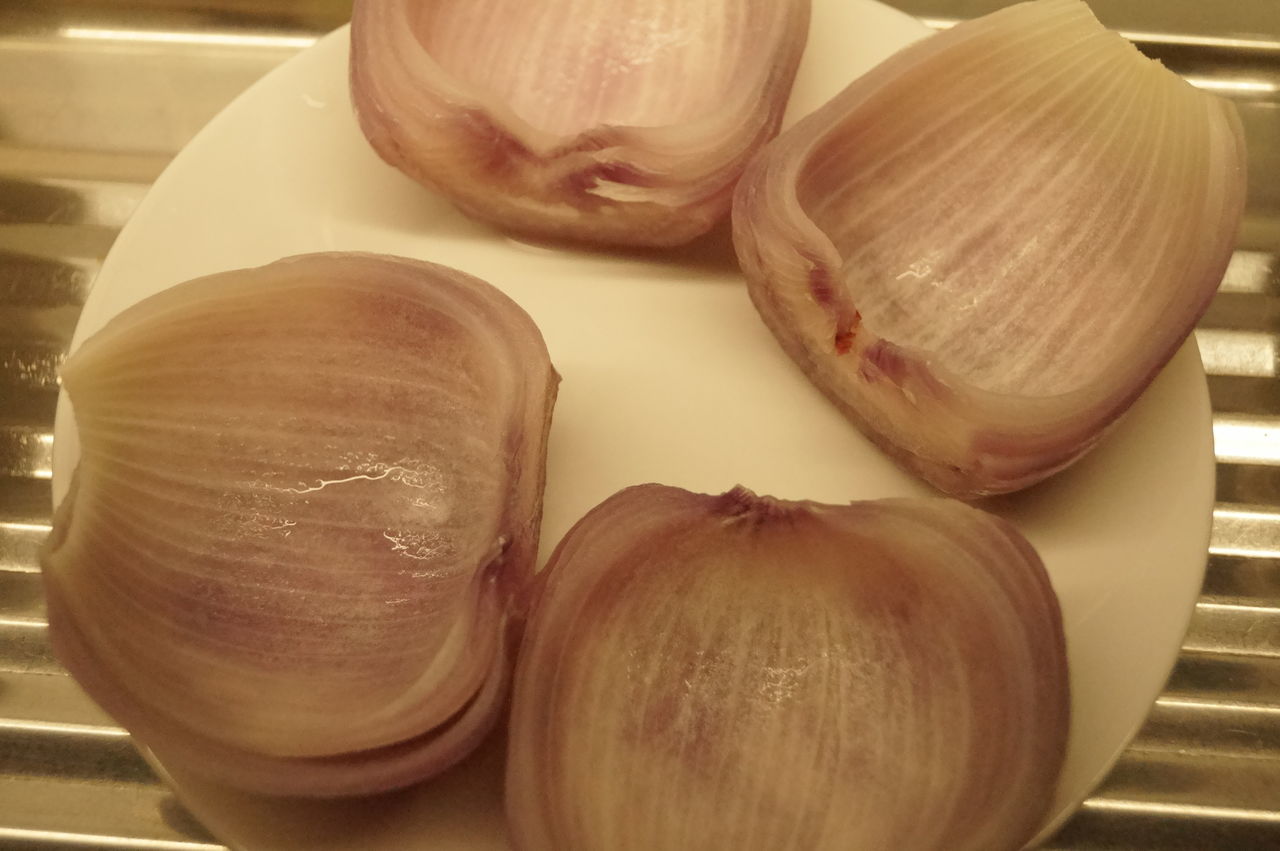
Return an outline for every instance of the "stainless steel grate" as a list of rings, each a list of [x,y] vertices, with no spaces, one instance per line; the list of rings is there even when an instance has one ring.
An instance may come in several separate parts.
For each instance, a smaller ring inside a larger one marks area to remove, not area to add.
[[[346,19],[350,0],[124,0],[20,2],[0,0],[0,848],[220,849],[137,758],[126,735],[88,701],[52,658],[47,645],[35,551],[48,530],[50,432],[56,394],[55,371],[93,277],[117,232],[166,162],[212,114],[256,78]],[[1280,10],[1269,0],[1206,4],[1185,0],[1094,0],[1099,16],[1194,83],[1238,100],[1249,138],[1251,198],[1246,225],[1225,283],[1197,335],[1210,380],[1218,458],[1218,499],[1206,583],[1179,663],[1143,730],[1097,793],[1049,845],[1055,851],[1095,849],[1280,849],[1280,382],[1276,382],[1280,333]],[[896,5],[941,27],[1005,4],[1003,0],[897,0]]]

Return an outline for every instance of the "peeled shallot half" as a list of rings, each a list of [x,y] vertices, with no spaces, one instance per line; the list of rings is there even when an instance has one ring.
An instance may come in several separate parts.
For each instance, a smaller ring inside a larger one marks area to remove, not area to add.
[[[1245,153],[1241,125],[1232,104],[1196,89],[1101,26],[1080,0],[1035,0],[973,20],[903,49],[782,135],[755,160],[737,188],[733,217],[735,243],[754,303],[782,346],[813,381],[888,454],[946,492],[966,497],[1024,488],[1069,465],[1099,441],[1177,351],[1214,295],[1230,257],[1245,198]]]
[[[557,381],[538,328],[523,310],[492,286],[450,268],[382,255],[321,254],[293,257],[259,268],[222,273],[181,284],[122,312],[71,356],[62,373],[80,437],[80,460],[43,556],[52,641],[59,658],[94,698],[158,756],[226,784],[260,792],[317,796],[366,793],[400,786],[442,771],[476,746],[498,717],[509,688],[512,622],[520,617],[536,554],[547,434]]]
[[[566,535],[545,570],[519,655],[509,737],[507,805],[514,845],[521,851],[670,851],[689,849],[755,851],[850,851],[854,849],[1013,851],[1040,827],[1064,758],[1070,708],[1065,648],[1058,602],[1037,554],[1008,522],[950,499],[890,499],[837,506],[759,497],[741,487],[715,497],[656,484],[622,490],[589,513]]]
[[[734,185],[751,155],[777,132],[807,34],[810,0],[657,0],[646,4],[615,0],[356,0],[351,20],[351,98],[362,130],[381,158],[418,181],[443,193],[468,214],[517,232],[613,245],[662,246],[684,243],[705,232],[728,212]]]

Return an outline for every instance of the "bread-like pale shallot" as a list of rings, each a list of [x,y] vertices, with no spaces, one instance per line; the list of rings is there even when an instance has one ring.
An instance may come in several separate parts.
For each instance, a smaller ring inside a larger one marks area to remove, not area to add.
[[[546,436],[558,380],[534,321],[504,294],[476,278],[441,266],[379,255],[319,253],[197,279],[160,293],[121,313],[70,357],[61,376],[75,410],[80,460],[42,559],[54,650],[87,691],[163,761],[173,760],[224,783],[261,792],[320,796],[364,793],[400,786],[439,772],[469,752],[492,726],[505,702],[513,653],[507,633],[521,609],[537,550]]]
[[[1059,605],[1039,558],[1013,525],[951,499],[890,499],[839,506],[761,498],[740,487],[716,497],[654,484],[624,489],[584,516],[562,541],[541,578],[518,661],[509,738],[507,805],[514,845],[522,851],[683,851],[687,849],[788,850],[1011,851],[1030,839],[1042,821],[1064,758],[1070,704],[1065,649]]]
[[[1184,342],[1216,291],[1230,256],[1245,197],[1245,153],[1241,125],[1232,104],[1196,89],[1101,26],[1080,0],[1036,0],[965,23],[901,50],[774,141],[753,162],[737,188],[733,217],[735,242],[753,302],[785,350],[820,388],[887,453],[943,490],[960,496],[1007,492],[1033,484],[1070,464],[1097,443]]]
[[[777,132],[807,34],[810,0],[658,0],[642,4],[621,0],[356,0],[351,21],[351,98],[362,130],[380,157],[416,180],[443,193],[468,214],[517,232],[613,245],[661,246],[684,243],[703,233],[728,212],[735,183],[752,154]]]

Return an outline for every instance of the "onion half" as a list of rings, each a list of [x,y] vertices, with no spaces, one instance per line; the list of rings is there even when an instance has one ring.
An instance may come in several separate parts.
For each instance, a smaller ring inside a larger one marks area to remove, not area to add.
[[[364,134],[383,160],[446,196],[469,214],[518,232],[614,245],[660,246],[681,244],[703,233],[728,212],[733,186],[752,154],[777,131],[808,31],[809,0],[659,0],[643,4],[610,0],[356,0],[352,17],[350,74],[353,106]]]
[[[903,465],[952,495],[971,496],[1023,489],[1072,463],[1099,441],[1184,342],[1216,291],[1231,254],[1245,199],[1245,149],[1240,123],[1232,104],[1196,89],[1101,26],[1080,0],[1036,0],[959,25],[901,50],[774,141],[754,161],[735,192],[734,239],[754,304],[789,356],[868,436]]]
[[[1021,847],[1041,824],[1065,755],[1069,708],[1065,642],[1057,600],[1036,552],[1009,523],[958,502],[941,499],[892,499],[839,506],[761,498],[741,488],[713,497],[656,484],[622,490],[589,513],[565,536],[544,573],[518,662],[509,743],[507,804],[514,844],[522,851],[657,851],[718,848],[808,851],[862,849],[1005,851]]]
[[[558,380],[536,325],[513,301],[478,279],[441,266],[378,255],[319,254],[197,279],[160,293],[120,314],[69,358],[61,377],[74,409],[81,450],[79,463],[42,557],[54,650],[87,691],[163,761],[174,759],[223,783],[260,792],[301,795],[359,794],[400,786],[441,771],[464,756],[495,723],[508,690],[513,622],[519,620],[536,555],[547,432]]]

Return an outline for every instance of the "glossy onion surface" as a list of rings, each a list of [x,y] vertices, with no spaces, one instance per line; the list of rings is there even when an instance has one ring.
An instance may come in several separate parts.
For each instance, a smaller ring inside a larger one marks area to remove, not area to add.
[[[821,389],[885,451],[944,491],[963,496],[1015,491],[1064,468],[1093,446],[1146,387],[1190,333],[1216,290],[1231,254],[1245,197],[1245,152],[1240,122],[1231,104],[1195,88],[1102,27],[1079,0],[1039,0],[1002,9],[911,45],[868,73],[765,148],[738,186],[734,211],[735,242],[755,305],[783,347]]]
[[[469,214],[518,232],[614,245],[675,245],[697,237],[728,212],[733,186],[751,155],[777,132],[808,31],[809,0],[443,0],[356,0],[351,27],[351,87],[353,104],[363,132],[382,159],[445,195]]]
[[[266,792],[314,795],[361,793],[398,786],[442,770],[474,747],[496,718],[509,682],[508,624],[520,608],[536,553],[547,432],[557,379],[537,327],[515,303],[486,283],[446,267],[378,255],[324,254],[290,258],[259,268],[223,273],[178,285],[123,312],[83,345],[62,370],[81,441],[80,461],[43,556],[54,650],[83,686],[145,746],[229,784]]]
[[[741,488],[713,497],[656,484],[625,489],[593,510],[566,535],[545,572],[519,658],[510,733],[506,802],[515,846],[523,851],[663,851],[679,849],[1004,851],[1021,847],[1040,825],[1064,757],[1069,709],[1065,648],[1058,602],[1035,551],[1009,523],[958,502],[941,499],[893,499],[838,506],[760,498]]]

